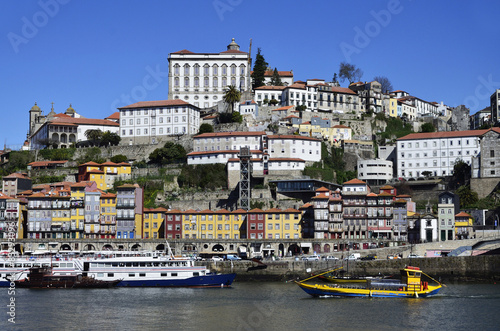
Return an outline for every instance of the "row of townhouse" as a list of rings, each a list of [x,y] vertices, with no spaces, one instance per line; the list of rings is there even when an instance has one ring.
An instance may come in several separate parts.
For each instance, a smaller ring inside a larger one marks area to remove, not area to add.
[[[14,198],[10,196],[0,192],[0,239],[17,238],[23,238],[25,233],[24,222],[26,218],[26,203],[22,199]],[[4,239],[3,242],[7,242]]]
[[[36,187],[31,191],[22,193],[22,197],[27,201],[27,212],[25,238],[89,238],[93,239],[102,238],[132,238],[137,237],[137,230],[142,228],[142,189],[137,185],[127,184],[117,187],[117,194],[107,193],[99,189],[95,181],[88,181],[76,183],[62,183],[62,188],[52,184],[49,188],[43,187]]]
[[[431,212],[421,215],[416,213],[415,204],[408,195],[397,195],[396,189],[389,185],[382,186],[378,194],[371,192],[369,185],[358,179],[354,179],[343,184],[342,190],[332,191],[323,187],[316,190],[316,195],[312,198],[313,202],[302,207],[303,213],[303,236],[319,239],[386,239],[400,241],[422,242],[427,241],[441,241],[472,238],[474,236],[473,219],[468,213],[460,212],[458,197],[450,192],[444,192],[439,197],[438,214],[434,216]]]
[[[117,163],[108,161],[100,164],[92,161],[78,165],[77,182],[86,181],[95,181],[98,189],[105,190],[111,189],[113,187],[113,183],[117,180],[127,180],[131,178],[131,164],[125,162]]]

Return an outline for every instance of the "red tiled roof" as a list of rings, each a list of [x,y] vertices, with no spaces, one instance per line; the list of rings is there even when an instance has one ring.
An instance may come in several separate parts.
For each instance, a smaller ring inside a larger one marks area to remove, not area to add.
[[[380,190],[387,190],[394,189],[394,187],[390,185],[385,185],[381,187]]]
[[[219,53],[222,53],[220,54],[227,53],[234,53],[243,54],[247,54],[246,52],[238,50],[234,50],[230,49],[231,50],[227,50]]]
[[[263,213],[264,211],[258,208],[253,208],[255,209],[251,209],[250,211],[247,212],[250,213]]]
[[[266,134],[266,132],[262,131],[247,131],[243,132],[241,131],[237,131],[235,132],[223,132],[205,133],[192,137],[195,139],[206,138],[219,137],[240,136],[261,136]]]
[[[53,116],[55,117],[59,117],[70,118],[72,117],[68,115],[63,113],[59,113],[55,115]]]
[[[120,112],[114,112],[114,113],[107,117],[105,118],[108,119],[120,119]]]
[[[293,105],[291,106],[286,106],[282,107],[272,110],[273,111],[281,111],[290,109],[295,106],[293,106]]]
[[[49,124],[71,125],[94,125],[115,126],[119,126],[119,124],[113,121],[102,119],[77,118],[70,117],[66,118],[59,117],[49,122],[51,123]]]
[[[462,137],[480,137],[491,129],[486,129],[484,130],[476,130],[454,131],[437,132],[419,133],[413,133],[397,139],[399,141],[408,140],[431,139],[445,138]]]
[[[170,53],[173,54],[196,54],[186,49],[184,49],[176,52]]]
[[[246,210],[239,208],[241,209],[237,209],[231,212],[231,213],[236,214],[246,214],[247,212]]]
[[[300,213],[300,211],[292,208],[288,208],[285,210],[283,210],[283,212],[292,213]]]
[[[318,192],[329,192],[330,190],[323,186],[319,188],[315,191]]]
[[[372,193],[367,194],[367,197],[377,197],[378,195],[372,192]]]
[[[295,82],[295,83],[286,87],[287,88],[305,89],[306,88],[305,84],[299,83],[300,82]]]
[[[26,175],[25,175],[18,173],[13,173],[11,174],[2,178],[7,179],[5,178],[9,179],[14,178],[31,179]]]
[[[356,95],[356,93],[350,89],[349,88],[333,86],[331,89],[332,92],[340,93],[345,94],[349,94]]]
[[[271,86],[263,85],[265,86],[261,86],[254,89],[255,90],[283,90],[287,87],[285,86]]]
[[[469,214],[464,212],[461,212],[457,214],[456,213],[455,217],[473,217]]]
[[[312,199],[329,199],[329,196],[325,195],[327,194],[322,193],[320,194],[319,194],[311,198]]]
[[[52,165],[63,164],[67,162],[68,162],[68,160],[65,160],[61,161],[38,161],[32,162],[27,165],[29,165],[33,167],[40,167]]]
[[[176,99],[174,100],[167,100],[147,101],[143,101],[134,103],[127,106],[118,108],[119,109],[124,109],[141,108],[160,107],[177,106],[188,105],[190,104],[180,99]]]
[[[217,214],[223,214],[230,213],[228,210],[224,209],[221,209],[214,212]]]
[[[265,211],[267,213],[280,213],[283,211],[280,209],[276,208],[272,208]]]
[[[343,185],[348,184],[365,184],[367,183],[356,178],[354,179],[353,179],[349,181],[343,183]]]
[[[270,135],[269,134],[268,139],[292,139],[305,140],[320,141],[319,139],[315,138],[302,136],[296,135]]]
[[[298,209],[306,209],[313,206],[311,203],[307,203],[305,204]]]
[[[278,75],[282,77],[293,77],[293,71],[278,71]],[[267,70],[269,71],[265,71],[264,76],[267,77],[272,77],[274,74],[274,70]],[[251,71],[251,74],[253,74],[253,71]]]
[[[301,118],[298,116],[294,115],[290,115],[286,117],[283,119],[296,118]]]

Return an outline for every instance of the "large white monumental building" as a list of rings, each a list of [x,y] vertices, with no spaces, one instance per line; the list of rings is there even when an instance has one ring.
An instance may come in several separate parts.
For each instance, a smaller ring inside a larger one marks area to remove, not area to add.
[[[222,100],[225,90],[229,85],[233,85],[241,91],[245,91],[251,87],[250,74],[251,70],[250,65],[250,57],[249,53],[241,51],[239,45],[235,43],[234,38],[231,43],[227,46],[227,50],[219,53],[195,53],[185,49],[174,53],[170,53],[168,58],[169,64],[169,83],[168,100],[180,99],[200,108],[207,108],[212,107]]]

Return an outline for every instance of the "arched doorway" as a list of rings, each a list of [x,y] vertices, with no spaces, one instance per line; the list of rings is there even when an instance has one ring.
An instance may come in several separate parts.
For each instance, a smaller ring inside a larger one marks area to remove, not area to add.
[[[102,250],[106,250],[109,251],[113,250],[113,248],[111,244],[105,244],[102,249]]]
[[[325,244],[324,247],[323,252],[326,253],[330,253],[331,249],[329,244]]]
[[[165,246],[164,244],[161,244],[157,245],[155,250],[158,251],[163,251],[165,250]]]
[[[68,244],[62,244],[60,248],[60,251],[71,251],[72,249],[70,245]]]
[[[301,249],[297,244],[293,244],[289,246],[288,250],[288,254],[289,256],[298,255],[301,253]]]
[[[281,243],[280,242],[278,249],[278,255],[279,257],[283,257],[284,255],[284,245]]]
[[[93,251],[95,250],[95,246],[91,244],[86,244],[88,245],[84,245],[83,250],[84,251]]]
[[[134,244],[131,249],[133,251],[138,251],[141,247],[141,245],[139,244]]]
[[[314,253],[321,253],[321,245],[319,244],[314,244]]]
[[[222,245],[218,244],[217,244],[213,246],[212,249],[213,252],[222,252],[224,251],[224,247]]]

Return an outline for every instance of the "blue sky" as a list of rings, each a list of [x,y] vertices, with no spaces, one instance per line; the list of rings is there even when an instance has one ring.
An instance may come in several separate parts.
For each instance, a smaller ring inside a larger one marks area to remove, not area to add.
[[[253,39],[252,56],[259,46],[267,62],[280,70],[294,70],[294,79],[322,78],[330,81],[342,61],[351,62],[364,71],[362,80],[369,81],[378,75],[389,77],[395,89],[400,89],[425,100],[443,102],[450,106],[467,105],[473,113],[489,105],[489,97],[495,88],[500,88],[499,43],[500,27],[498,20],[500,1],[417,1],[413,0],[367,1],[276,1],[244,0],[137,1],[133,0],[60,0],[16,1],[0,1],[0,94],[1,100],[0,143],[19,149],[28,129],[28,111],[36,101],[46,115],[53,101],[56,113],[63,112],[71,104],[79,114],[89,118],[105,118],[122,106],[138,101],[167,99],[168,89],[168,54],[183,49],[199,52],[223,52],[233,37],[243,50],[248,51],[249,39]]]

